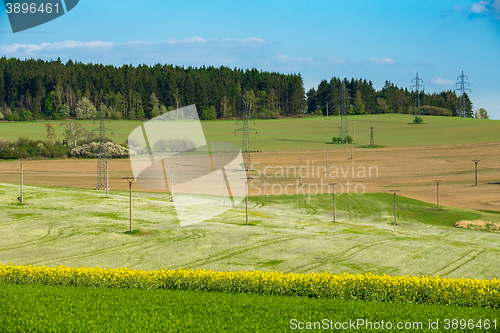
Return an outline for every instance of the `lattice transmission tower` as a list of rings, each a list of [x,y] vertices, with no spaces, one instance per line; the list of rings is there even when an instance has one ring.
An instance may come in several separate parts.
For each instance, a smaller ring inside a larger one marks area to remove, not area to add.
[[[455,84],[460,86],[461,87],[454,90],[460,90],[460,97],[461,95],[460,101],[460,105],[457,114],[458,117],[467,117],[466,104],[466,97],[465,92],[466,90],[471,91],[470,89],[465,87],[465,85],[466,85],[470,86],[468,82],[464,82],[466,78],[468,81],[468,77],[464,75],[463,70],[461,74],[461,75],[456,78],[460,81]]]
[[[249,131],[253,131],[257,134],[256,130],[248,127],[248,121],[250,114],[251,110],[249,109],[248,108],[246,102],[245,105],[245,109],[243,115],[243,127],[234,131],[234,135],[238,131],[242,131],[243,133],[242,144],[242,152],[244,160],[244,168],[245,170],[249,170],[251,166],[250,152],[250,148]]]
[[[420,81],[424,82],[423,81],[418,75],[418,71],[416,74],[416,78],[412,79],[412,82],[415,82],[415,85],[411,86],[411,88],[415,88],[415,108],[414,115],[418,115],[419,116],[421,115],[420,104],[420,93],[421,87],[423,91],[426,88],[422,85],[420,85]]]
[[[348,128],[347,116],[348,110],[348,102],[347,102],[351,97],[348,96],[348,90],[346,87],[344,82],[343,82],[341,90],[341,100],[340,111],[341,119],[340,130],[340,134],[339,138],[341,143],[347,143],[347,138],[349,137]]]
[[[104,114],[101,106],[100,113],[100,123],[99,128],[92,130],[93,132],[98,130],[99,134],[99,139],[98,158],[97,171],[96,190],[102,189],[106,189],[108,184],[107,185],[106,168],[106,163],[107,157],[105,145],[105,132],[110,130],[112,135],[113,134],[112,130],[105,127],[104,124]]]

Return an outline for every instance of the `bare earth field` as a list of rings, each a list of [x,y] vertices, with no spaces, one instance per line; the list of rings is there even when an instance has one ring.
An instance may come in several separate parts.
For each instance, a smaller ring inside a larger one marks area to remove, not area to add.
[[[254,171],[248,173],[255,178],[251,183],[249,189],[250,195],[261,195],[265,194],[263,173],[268,174],[268,194],[330,193],[331,187],[326,184],[340,182],[342,186],[336,189],[337,193],[387,192],[391,189],[401,189],[398,194],[430,203],[436,203],[436,186],[433,179],[442,179],[440,186],[440,205],[483,210],[500,211],[500,144],[495,142],[474,144],[434,147],[374,148],[354,148],[354,159],[350,160],[351,152],[350,145],[329,152],[329,174],[325,173],[326,169],[326,151],[272,152],[252,153],[251,158]],[[26,161],[24,165],[24,185],[56,186],[95,189],[97,160],[67,159],[65,160],[48,160]],[[128,189],[128,183],[120,178],[132,175],[129,159],[109,160],[109,189]],[[19,161],[14,161],[0,162],[0,182],[19,183]],[[480,160],[478,167],[478,187],[474,187],[474,159]],[[303,186],[300,185],[299,165],[301,169]],[[134,191],[142,190],[134,185]]]

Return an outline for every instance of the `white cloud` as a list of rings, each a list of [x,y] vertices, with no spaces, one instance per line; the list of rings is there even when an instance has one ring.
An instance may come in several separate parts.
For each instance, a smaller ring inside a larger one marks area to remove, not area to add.
[[[343,59],[332,57],[327,57],[326,59],[329,63],[337,65],[344,65],[348,63]]]
[[[490,3],[490,1],[486,1],[482,0],[478,2],[473,4],[470,9],[472,13],[478,14],[482,14],[489,11],[487,8],[487,7]]]
[[[495,0],[491,5],[492,9],[493,8],[494,14],[495,16],[493,17],[497,20],[500,20],[500,0]]]
[[[124,64],[149,64],[164,63],[193,66],[208,65],[228,65],[243,64],[249,67],[253,66],[255,59],[261,58],[266,46],[272,43],[254,37],[238,39],[232,38],[217,38],[208,40],[198,36],[192,36],[182,39],[171,39],[159,42],[132,41],[124,43],[117,43],[97,41],[83,42],[70,40],[55,43],[23,44],[0,45],[0,55],[24,59],[29,58],[51,60],[59,57],[66,61],[70,59],[86,63],[88,62],[119,65]]]
[[[232,43],[240,43],[244,44],[261,45],[267,44],[265,41],[259,38],[252,37],[250,38],[237,39],[231,38],[216,38],[213,40],[219,42]]]
[[[296,65],[303,64],[313,64],[314,62],[315,61],[311,58],[304,58],[289,56],[281,54],[277,54],[276,56],[276,60],[280,61],[279,62]]]
[[[397,62],[393,59],[389,58],[379,58],[373,57],[369,59],[369,62],[373,64],[382,65],[389,65],[394,64]]]
[[[470,10],[471,14],[482,15],[486,15],[491,16],[496,20],[500,20],[500,0],[481,0],[471,5]]]
[[[288,65],[292,67],[292,69],[296,70],[303,66],[309,65],[319,67],[326,67],[334,65],[345,65],[349,63],[346,60],[334,57],[329,57],[305,58],[289,56],[281,54],[276,54],[275,58],[279,63]]]
[[[181,44],[187,43],[191,44],[196,43],[203,43],[207,42],[204,38],[196,36],[192,36],[184,39],[169,39],[168,42],[170,44]]]
[[[63,42],[52,43],[30,44],[20,44],[16,43],[11,45],[4,46],[0,46],[0,51],[7,55],[11,55],[21,53],[28,55],[36,52],[55,51],[67,49],[87,49],[108,48],[114,46],[115,44],[108,42],[102,42],[98,41],[90,42],[65,41]]]
[[[442,79],[438,77],[435,78],[429,81],[435,85],[440,86],[445,86],[454,85],[455,83],[454,81]]]

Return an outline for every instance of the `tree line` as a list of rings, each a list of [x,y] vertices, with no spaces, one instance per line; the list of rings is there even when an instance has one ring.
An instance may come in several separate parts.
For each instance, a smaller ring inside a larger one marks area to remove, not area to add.
[[[406,88],[401,88],[386,80],[384,87],[378,91],[374,88],[372,82],[365,79],[355,79],[347,80],[334,77],[329,82],[326,80],[321,81],[317,88],[311,88],[307,93],[307,113],[312,114],[323,114],[338,115],[340,110],[342,88],[343,84],[347,90],[346,99],[349,114],[374,114],[391,113],[416,114],[417,104],[415,101],[418,96],[415,91],[410,91]],[[456,116],[457,112],[461,106],[461,96],[457,96],[454,91],[445,91],[438,93],[426,93],[420,92],[420,114],[429,115]],[[466,113],[467,117],[473,117],[472,104],[468,96],[464,95]]]
[[[302,113],[306,106],[305,93],[301,76],[296,74],[288,75],[260,71],[256,69],[231,69],[227,67],[182,67],[170,65],[138,66],[125,65],[118,67],[69,61],[65,64],[59,59],[55,61],[8,59],[4,57],[0,60],[0,111],[6,120],[85,118],[93,118],[102,107],[108,117],[116,119],[148,119],[167,111],[195,103],[199,113],[207,119],[240,118],[247,107],[253,114],[264,118],[293,116]]]
[[[101,108],[106,118],[119,119],[149,119],[171,110],[195,103],[201,119],[222,119],[241,118],[245,110],[249,110],[254,118],[273,118],[299,116],[306,114],[339,114],[341,84],[347,86],[349,114],[404,113],[414,113],[415,93],[399,87],[389,82],[379,91],[374,88],[372,82],[361,79],[342,80],[335,77],[328,81],[324,80],[315,88],[305,92],[301,74],[284,74],[260,71],[256,69],[233,69],[226,67],[182,67],[170,65],[138,66],[125,65],[118,67],[69,61],[63,64],[60,59],[53,61],[8,59],[3,56],[0,60],[0,120],[61,119],[88,119],[97,118]],[[461,99],[452,90],[434,94],[420,93],[422,114],[456,115]],[[473,117],[472,104],[465,95],[467,115]]]

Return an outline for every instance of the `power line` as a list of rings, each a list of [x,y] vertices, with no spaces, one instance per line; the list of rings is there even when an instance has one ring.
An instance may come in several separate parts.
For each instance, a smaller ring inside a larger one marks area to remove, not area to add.
[[[348,92],[349,89],[347,89],[344,82],[343,82],[341,90],[341,116],[340,133],[340,137],[339,135],[340,142],[347,142],[347,139],[349,135],[348,133],[347,112],[347,99],[349,99],[352,97],[347,96]]]
[[[465,88],[465,85],[471,86],[468,82],[464,82],[466,78],[468,81],[468,77],[464,75],[463,70],[461,74],[461,75],[457,77],[457,80],[461,80],[455,84],[460,86],[461,87],[454,90],[460,90],[461,97],[460,102],[460,107],[457,115],[460,117],[467,117],[466,106],[465,92],[466,90],[471,91],[469,88]]]
[[[106,130],[111,131],[112,135],[113,133],[111,129],[105,128],[104,123],[104,114],[101,106],[100,115],[100,124],[99,128],[91,131],[99,131],[99,139],[98,158],[97,175],[96,186],[96,190],[103,189],[108,187],[107,180],[107,159],[106,148],[104,147],[105,143],[105,134]]]
[[[250,111],[247,107],[247,103],[245,103],[245,110],[243,114],[243,127],[234,131],[234,135],[238,131],[242,131],[243,133],[242,144],[242,152],[244,160],[244,166],[245,170],[249,170],[251,167],[250,153],[249,132],[250,130],[255,131],[256,135],[257,134],[256,130],[248,127],[248,122]]]
[[[416,87],[415,88],[415,113],[416,113],[418,109],[418,116],[422,115],[421,114],[420,105],[420,87],[422,87],[422,90],[426,88],[425,87],[420,85],[420,81],[424,82],[423,81],[418,75],[418,71],[416,74],[416,78],[412,79],[412,83],[413,82],[415,81],[415,85],[411,86],[410,88]]]

